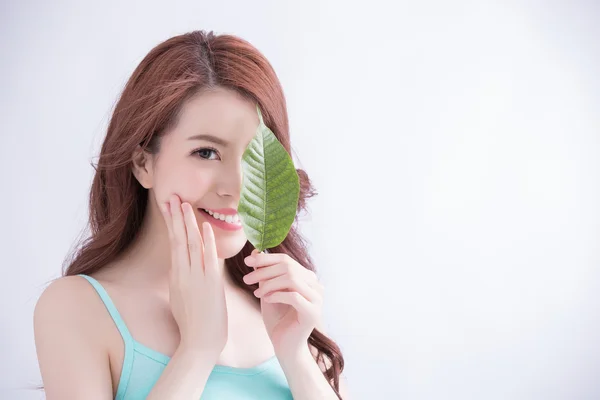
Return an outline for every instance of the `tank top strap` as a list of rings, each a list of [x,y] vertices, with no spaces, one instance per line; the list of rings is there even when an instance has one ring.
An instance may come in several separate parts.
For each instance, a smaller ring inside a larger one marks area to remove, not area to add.
[[[130,345],[133,344],[133,339],[129,331],[122,318],[110,297],[102,285],[95,279],[90,276],[83,274],[77,274],[88,280],[95,289],[100,297],[114,322],[118,329],[126,345]]]

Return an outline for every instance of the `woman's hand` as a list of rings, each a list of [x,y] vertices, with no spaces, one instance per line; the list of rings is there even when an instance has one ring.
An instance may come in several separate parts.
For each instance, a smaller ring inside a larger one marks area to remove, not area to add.
[[[323,293],[324,289],[314,272],[305,268],[286,254],[272,253],[259,253],[256,249],[245,259],[245,263],[256,270],[244,276],[244,282],[249,285],[259,283],[259,288],[253,293],[261,299],[261,306],[264,322],[278,358],[296,355],[306,351],[308,338],[315,327],[320,329],[322,315]]]
[[[218,268],[217,252],[214,234],[210,222],[203,223],[203,237],[200,233],[194,210],[189,203],[181,203],[178,195],[171,195],[169,203],[161,204],[161,209],[168,229],[172,259],[169,278],[170,302],[172,313],[180,331],[180,346],[187,352],[197,353],[216,362],[226,343],[228,335],[228,322],[226,300],[224,290],[224,270]]]

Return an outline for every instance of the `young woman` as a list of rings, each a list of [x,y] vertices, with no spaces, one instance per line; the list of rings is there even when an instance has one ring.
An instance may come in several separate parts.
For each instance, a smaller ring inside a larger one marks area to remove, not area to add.
[[[168,39],[149,52],[129,79],[112,114],[91,189],[89,209],[91,234],[68,264],[63,276],[50,284],[36,304],[34,315],[35,343],[47,399],[262,399],[347,399],[345,380],[340,378],[345,363],[338,346],[323,333],[321,315],[323,288],[317,278],[305,244],[295,223],[283,243],[261,254],[247,241],[236,214],[242,181],[241,156],[258,128],[257,104],[265,122],[289,153],[290,147],[286,106],[280,82],[268,61],[253,46],[238,37],[196,31]],[[315,194],[306,173],[298,169],[301,187],[298,213],[305,208],[305,199]]]

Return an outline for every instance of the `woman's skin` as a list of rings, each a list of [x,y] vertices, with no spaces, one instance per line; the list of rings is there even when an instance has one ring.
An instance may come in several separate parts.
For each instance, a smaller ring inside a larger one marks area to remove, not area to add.
[[[194,368],[206,372],[215,364],[244,368],[252,367],[276,355],[281,363],[295,399],[338,399],[320,371],[326,366],[317,364],[305,340],[315,326],[324,332],[320,316],[323,288],[313,273],[283,254],[254,254],[256,271],[246,276],[246,284],[259,283],[261,289],[254,295],[236,287],[224,271],[224,260],[238,254],[247,241],[243,229],[228,231],[213,226],[209,231],[202,224],[209,219],[199,209],[238,208],[242,179],[241,156],[256,133],[259,122],[255,104],[229,90],[219,88],[194,97],[185,104],[176,126],[163,137],[158,157],[137,150],[132,156],[134,176],[148,192],[148,205],[142,228],[132,245],[117,259],[91,275],[101,283],[110,295],[135,340],[173,358],[156,386],[166,395],[179,382],[178,398],[198,398],[197,377],[183,375]],[[40,367],[49,400],[51,394],[100,399],[115,398],[124,355],[121,336],[93,287],[81,277],[71,276],[54,281],[40,297],[34,315],[36,345]],[[214,237],[214,256],[212,264],[204,265],[204,252],[195,267],[212,268],[214,278],[203,283],[219,282],[209,296],[223,294],[227,309],[213,301],[211,306],[195,309],[189,306],[200,298],[183,279],[174,284],[173,278],[175,231],[180,235],[184,225],[187,232],[197,232],[203,248],[207,239]],[[214,322],[225,311],[224,323],[203,325],[202,316]],[[215,136],[220,143],[191,138],[203,134]],[[340,379],[340,394],[347,400],[346,383]],[[171,205],[168,214],[161,210],[161,205]],[[204,336],[192,332],[208,328]],[[298,292],[302,296],[295,297],[286,292]],[[190,383],[189,388],[181,384],[182,379]],[[194,362],[201,357],[204,363]],[[260,304],[254,297],[262,297]]]

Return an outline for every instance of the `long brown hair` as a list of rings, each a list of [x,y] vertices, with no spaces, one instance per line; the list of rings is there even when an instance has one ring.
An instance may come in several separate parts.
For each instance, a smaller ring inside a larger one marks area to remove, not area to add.
[[[153,154],[159,153],[161,137],[175,125],[184,102],[202,90],[221,87],[234,90],[260,107],[265,124],[270,128],[287,151],[291,154],[287,109],[282,87],[271,65],[265,57],[247,41],[232,35],[216,35],[212,32],[194,31],[168,39],[151,50],[137,67],[126,84],[114,109],[95,170],[89,201],[89,221],[90,235],[65,261],[63,275],[92,274],[113,260],[128,247],[139,232],[147,203],[148,190],[142,187],[133,175],[131,166],[132,156],[137,145]],[[324,356],[331,364],[324,374],[339,398],[339,379],[344,367],[344,359],[337,344],[315,328],[307,341],[318,350],[318,360],[325,363]],[[272,253],[285,253],[309,270],[316,271],[305,242],[299,231],[297,216],[287,236],[279,246],[268,250]],[[257,284],[249,286],[243,282],[243,276],[253,270],[242,261],[255,249],[248,241],[239,253],[224,261],[228,272],[239,287],[251,293],[258,288]],[[304,170],[297,169],[301,185],[298,212],[306,210],[306,199],[317,194]]]

